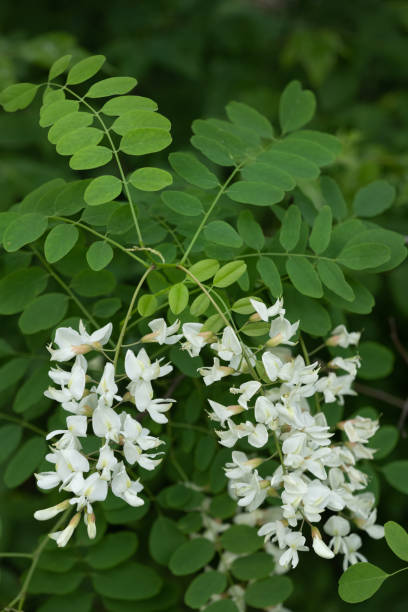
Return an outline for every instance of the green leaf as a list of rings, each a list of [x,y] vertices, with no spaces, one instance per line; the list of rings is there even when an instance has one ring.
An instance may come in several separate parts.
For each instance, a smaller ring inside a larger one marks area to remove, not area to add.
[[[90,145],[92,146],[85,147],[76,152],[71,158],[69,164],[72,169],[77,170],[84,170],[97,168],[107,164],[112,158],[112,150],[104,146]]]
[[[316,254],[320,254],[324,252],[328,246],[331,238],[332,222],[332,212],[330,206],[323,206],[318,212],[315,218],[309,240],[310,246]]]
[[[385,530],[385,537],[387,544],[394,554],[404,561],[408,561],[408,534],[406,530],[401,526],[397,523],[392,521],[387,521],[384,526]]]
[[[47,228],[48,224],[47,218],[42,215],[35,213],[29,213],[20,216],[7,227],[3,236],[3,245],[5,250],[9,252],[15,252],[25,245],[33,242],[40,238]]]
[[[272,139],[274,135],[273,127],[268,120],[261,113],[249,106],[243,103],[232,101],[226,107],[226,113],[231,122],[255,133],[262,138]]]
[[[49,73],[48,80],[50,81],[54,79],[63,74],[69,65],[73,55],[64,55],[55,61],[51,66]]]
[[[48,365],[41,365],[33,370],[20,386],[15,396],[13,404],[13,411],[19,414],[25,412],[43,399],[44,390],[49,386],[49,380],[48,373],[49,369]]]
[[[271,293],[273,297],[280,297],[282,294],[282,286],[278,269],[276,265],[272,259],[268,257],[260,257],[258,261],[256,266],[261,278]]]
[[[14,488],[20,485],[32,475],[42,460],[47,450],[47,446],[44,439],[38,436],[33,436],[22,445],[12,457],[8,464],[4,474],[4,482],[8,488]]]
[[[147,600],[159,593],[162,586],[162,580],[155,570],[148,566],[133,562],[127,562],[122,565],[116,567],[109,570],[99,572],[92,575],[92,582],[95,590],[98,594],[116,599],[130,601]]]
[[[115,97],[105,103],[101,110],[105,115],[112,116],[118,116],[134,110],[143,110],[156,111],[158,107],[156,102],[146,97],[127,95],[125,96]]]
[[[286,263],[286,269],[290,279],[296,289],[304,295],[311,297],[319,298],[323,296],[323,289],[318,275],[314,267],[306,257],[296,257],[290,256]]]
[[[129,178],[129,182],[136,188],[148,192],[160,190],[172,184],[173,180],[172,175],[168,172],[158,168],[143,167],[145,168],[140,168],[132,173]]]
[[[186,542],[176,549],[170,558],[169,564],[169,568],[176,576],[192,574],[196,572],[208,564],[212,559],[215,553],[214,544],[202,536]]]
[[[197,216],[203,213],[202,204],[198,198],[190,194],[180,191],[173,190],[171,191],[165,191],[161,196],[162,201],[172,210],[181,215],[186,216]]]
[[[215,174],[214,174],[191,153],[176,152],[169,155],[169,162],[173,169],[185,180],[191,184],[204,189],[212,189],[218,186],[219,182]]]
[[[407,477],[408,471],[408,460],[399,460],[386,464],[382,469],[383,472],[388,483],[400,492],[408,495],[408,481]]]
[[[250,555],[238,558],[232,563],[231,570],[232,574],[239,580],[249,580],[257,578],[263,578],[269,575],[273,570],[275,563],[272,556],[263,552],[258,552]]]
[[[129,133],[129,132],[141,129],[157,129],[164,130],[168,133],[171,128],[171,123],[167,118],[159,113],[145,110],[133,110],[119,116],[112,125],[111,129],[116,133],[123,136]]]
[[[194,135],[191,139],[191,144],[201,152],[206,157],[216,164],[227,167],[235,164],[233,156],[230,153],[227,148],[220,143],[204,136]]]
[[[48,132],[48,140],[53,144],[57,144],[58,141],[68,134],[73,132],[79,129],[88,127],[93,123],[94,117],[91,113],[85,112],[72,112],[57,120]]]
[[[15,450],[18,446],[20,442],[22,435],[22,427],[13,424],[9,424],[0,428],[0,464],[4,462]]]
[[[339,594],[342,599],[348,603],[358,603],[366,600],[373,596],[380,587],[384,581],[389,575],[376,566],[370,563],[358,563],[349,567],[339,580]]]
[[[376,228],[358,232],[347,242],[347,246],[356,245],[363,243],[373,243],[388,247],[390,251],[390,257],[385,264],[376,267],[375,271],[376,273],[390,270],[396,267],[405,260],[407,254],[407,250],[404,243],[404,235],[396,232],[377,227]]]
[[[48,275],[46,271],[38,267],[33,266],[26,269],[20,269],[10,273],[0,281],[0,315],[7,315],[15,314],[22,311],[25,307],[30,302],[45,289],[48,279]]]
[[[201,294],[194,299],[190,307],[190,313],[194,316],[198,317],[206,312],[210,305],[210,301],[205,294]]]
[[[203,612],[239,612],[237,606],[232,600],[222,599],[223,600],[215,601],[205,608]]]
[[[235,202],[246,203],[261,206],[270,206],[282,200],[284,196],[284,192],[268,183],[263,182],[241,181],[236,182],[226,190],[226,195]]]
[[[313,163],[300,156],[272,148],[272,149],[261,154],[258,158],[259,162],[270,164],[293,177],[297,181],[303,179],[309,180],[317,178],[319,175],[319,168]]]
[[[336,308],[340,308],[350,312],[361,314],[367,314],[371,312],[375,302],[372,295],[365,286],[351,278],[349,283],[355,295],[354,300],[349,302],[333,293],[328,290],[325,291],[325,296],[331,304],[333,304]]]
[[[296,289],[289,285],[285,285],[284,290],[285,305],[288,319],[292,321],[300,321],[299,326],[300,330],[312,335],[319,337],[328,333],[332,327],[331,320],[327,310],[323,307],[319,301],[298,293]]]
[[[225,575],[218,571],[210,570],[199,575],[191,582],[185,594],[184,600],[187,606],[194,609],[198,609],[205,605],[213,595],[222,593],[226,590],[227,580]]]
[[[319,260],[317,264],[317,270],[323,284],[336,294],[348,301],[352,301],[354,299],[355,295],[350,285],[348,284],[340,267],[334,261]]]
[[[121,300],[116,297],[112,297],[99,300],[94,303],[92,311],[95,317],[110,318],[120,309],[121,305]]]
[[[170,288],[168,299],[170,308],[172,312],[176,315],[182,312],[186,307],[188,303],[189,297],[189,293],[188,289],[184,283],[177,283]]]
[[[395,426],[389,425],[384,425],[378,429],[376,433],[370,439],[367,445],[369,447],[376,450],[374,457],[375,460],[380,460],[387,456],[394,449],[397,444],[399,436],[398,430]]]
[[[233,553],[239,554],[250,553],[254,552],[263,546],[263,539],[257,535],[257,528],[244,525],[233,525],[223,532],[220,538],[222,544],[225,549]]]
[[[132,77],[111,77],[102,80],[92,85],[85,96],[89,98],[98,98],[116,95],[126,94],[134,88],[137,84],[137,80]]]
[[[329,205],[332,211],[334,218],[339,221],[343,220],[347,215],[348,211],[347,206],[342,193],[337,183],[331,178],[323,175],[320,180],[320,184],[323,197],[325,200],[327,205]]]
[[[163,150],[165,148],[171,143],[172,139],[170,134],[167,130],[159,128],[139,128],[127,132],[122,138],[120,144],[120,150],[129,155],[143,155]]]
[[[205,238],[210,242],[223,246],[237,248],[241,247],[243,243],[242,239],[233,227],[229,223],[219,220],[211,222],[205,226],[204,231]]]
[[[116,199],[122,193],[122,181],[116,177],[111,175],[103,175],[105,176],[100,176],[92,180],[86,189],[84,194],[84,198],[87,204],[93,206],[106,203]]]
[[[220,267],[220,265],[218,261],[214,259],[206,259],[198,262],[192,265],[189,270],[194,277],[201,282],[205,281],[213,277],[216,273]]]
[[[32,594],[53,594],[66,595],[71,593],[78,588],[85,576],[84,572],[77,571],[73,571],[62,573],[50,572],[38,569],[36,569],[27,591]]]
[[[201,472],[207,470],[214,454],[216,450],[216,442],[214,437],[206,435],[199,438],[199,440],[195,447],[194,454],[194,465],[197,470]]]
[[[382,213],[391,206],[395,198],[396,190],[391,184],[384,180],[376,180],[358,190],[353,201],[353,208],[355,213],[361,217],[373,217]]]
[[[54,206],[56,215],[61,215],[70,216],[81,210],[85,205],[84,194],[89,182],[88,180],[82,180],[78,181],[69,182],[56,198]]]
[[[92,270],[97,271],[104,269],[111,261],[114,255],[112,247],[106,241],[102,240],[93,243],[89,248],[86,254],[86,258],[89,266]]]
[[[269,606],[274,606],[285,601],[291,594],[293,590],[293,586],[292,582],[288,577],[282,576],[272,576],[254,582],[248,585],[245,594],[245,600],[247,604],[258,609],[264,609]]]
[[[279,106],[279,117],[282,133],[284,134],[298,129],[310,121],[314,115],[316,103],[314,94],[308,90],[303,90],[299,81],[293,81],[286,86],[281,96]]]
[[[71,592],[69,598],[63,595],[55,595],[47,598],[38,608],[36,612],[55,612],[56,609],[59,612],[72,612],[73,609],[76,612],[91,612],[92,608],[94,595],[91,593],[79,592],[74,593]]]
[[[27,368],[29,364],[29,360],[21,357],[17,357],[10,360],[0,367],[0,391],[4,390],[11,386],[23,377]]]
[[[387,377],[392,372],[394,364],[394,353],[386,347],[376,342],[366,341],[359,344],[359,351],[361,359],[361,367],[358,372],[358,377],[368,380],[375,380]]]
[[[216,287],[223,288],[229,286],[238,280],[246,271],[247,267],[245,262],[241,260],[237,260],[228,263],[222,266],[214,276],[213,285]]]
[[[61,155],[73,155],[82,149],[97,145],[102,139],[104,135],[101,130],[93,127],[81,127],[81,128],[71,131],[62,136],[58,141],[56,147],[57,152]]]
[[[40,112],[40,119],[39,123],[41,127],[49,127],[65,116],[78,111],[79,107],[79,102],[72,100],[61,100],[46,105],[41,107]]]
[[[167,566],[174,551],[186,541],[185,537],[180,531],[174,521],[162,516],[157,518],[153,524],[149,536],[149,551],[152,557],[157,563]]]
[[[151,316],[156,310],[158,304],[155,296],[151,294],[145,294],[139,298],[137,305],[137,309],[140,315],[144,317]]]
[[[219,495],[212,497],[209,510],[211,516],[224,520],[232,517],[236,514],[237,508],[237,502],[230,497],[227,493],[224,493]]]
[[[0,103],[6,112],[13,112],[24,109],[33,101],[39,86],[29,83],[18,83],[9,86],[0,93]]]
[[[19,319],[19,326],[22,332],[27,335],[36,333],[40,331],[49,329],[59,323],[64,317],[68,308],[68,296],[60,293],[49,293],[35,298],[24,310]]]
[[[290,251],[295,248],[299,240],[302,220],[299,208],[295,204],[291,204],[285,212],[282,223],[279,235],[279,240],[282,246],[286,251]]]
[[[284,171],[272,164],[257,161],[254,163],[245,165],[243,168],[241,173],[244,179],[248,181],[266,183],[280,190],[287,191],[292,189],[295,187],[296,183],[294,179],[289,173]]]
[[[78,239],[79,235],[78,229],[73,225],[62,223],[53,228],[48,234],[44,244],[44,253],[48,262],[55,263],[64,257],[75,245]]]
[[[113,290],[116,284],[116,280],[112,273],[106,270],[99,271],[83,270],[75,275],[71,283],[71,287],[80,295],[84,297],[96,297],[102,295],[110,294]]]
[[[67,85],[73,85],[81,83],[89,79],[97,73],[105,62],[106,58],[102,55],[95,55],[84,59],[76,63],[70,70],[67,77]]]
[[[115,533],[106,535],[96,545],[91,547],[84,560],[94,569],[102,570],[114,567],[121,563],[133,555],[137,548],[138,544],[138,538],[136,534],[130,531],[120,531]]]
[[[372,242],[373,243],[363,243],[346,246],[337,257],[337,261],[347,267],[354,270],[360,270],[370,268],[374,268],[386,262],[390,259],[390,249],[384,245]]]
[[[237,223],[238,231],[243,240],[246,245],[255,250],[260,251],[264,247],[265,239],[261,226],[254,218],[251,212],[247,210],[242,210],[239,216]]]

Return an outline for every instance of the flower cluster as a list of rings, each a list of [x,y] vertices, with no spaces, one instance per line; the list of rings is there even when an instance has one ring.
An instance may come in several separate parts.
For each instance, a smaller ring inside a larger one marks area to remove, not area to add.
[[[166,413],[175,400],[153,397],[152,381],[171,372],[173,367],[168,363],[162,364],[162,359],[152,362],[143,347],[136,355],[131,349],[125,353],[125,371],[128,384],[124,395],[120,396],[114,365],[108,356],[100,378],[95,379],[88,372],[91,367],[84,355],[93,350],[101,351],[107,357],[103,347],[109,340],[112,330],[111,323],[89,335],[81,322],[78,332],[70,328],[61,328],[56,331],[55,339],[56,349],[49,347],[52,361],[61,362],[74,360],[70,372],[61,368],[51,368],[49,375],[56,387],[50,387],[45,393],[46,397],[53,399],[70,415],[65,418],[66,428],[53,431],[47,435],[47,440],[54,440],[46,457],[47,461],[54,465],[54,470],[36,474],[38,486],[45,491],[58,486],[60,490],[71,493],[71,497],[53,507],[37,511],[34,516],[39,520],[45,520],[53,517],[71,506],[76,507],[76,513],[64,529],[50,535],[61,546],[65,546],[78,524],[82,513],[90,539],[96,536],[95,517],[92,504],[106,499],[110,487],[113,494],[133,506],[143,505],[144,501],[140,494],[144,488],[139,479],[131,480],[125,462],[131,466],[139,465],[146,470],[153,470],[161,460],[161,453],[156,450],[163,442],[152,435],[148,429],[142,426],[139,419],[125,411],[118,410],[124,402],[132,403],[139,414],[146,413],[157,423],[167,423]],[[171,336],[171,328],[163,327],[160,322],[152,321],[150,325],[155,339],[159,343],[178,341],[179,337]],[[98,451],[87,454],[83,447],[87,436],[94,436],[101,442]]]
[[[280,567],[286,568],[298,565],[299,551],[309,550],[303,531],[305,524],[310,526],[313,550],[320,556],[331,559],[337,553],[344,554],[344,567],[365,558],[357,552],[361,545],[360,536],[351,532],[351,523],[375,538],[383,537],[383,528],[376,524],[375,495],[366,491],[367,475],[355,466],[360,459],[372,459],[375,451],[366,444],[378,429],[378,421],[360,416],[338,423],[336,428],[344,433],[343,438],[331,431],[320,403],[344,403],[344,396],[355,394],[352,385],[360,364],[359,357],[335,357],[323,367],[319,362],[309,363],[308,354],[292,356],[299,321],[293,324],[286,319],[282,299],[268,309],[262,302],[252,299],[251,303],[255,312],[249,319],[270,322],[268,342],[255,352],[243,344],[231,326],[225,326],[221,337],[210,345],[216,354],[212,366],[200,368],[205,384],[209,385],[229,375],[246,377],[243,383],[229,389],[235,400],[226,406],[211,399],[209,417],[221,427],[217,432],[221,445],[231,448],[245,438],[248,447],[270,451],[268,456],[249,456],[240,450],[232,451],[232,461],[225,466],[231,496],[238,500],[238,505],[252,514],[266,501],[280,498],[280,507],[274,507],[274,519],[264,523],[259,530],[266,543],[278,545]],[[334,329],[325,345],[346,348],[359,342],[360,333],[350,333],[341,325]],[[281,462],[271,475],[261,476],[257,468],[272,457]],[[325,544],[317,525],[330,513],[322,529],[332,538]]]

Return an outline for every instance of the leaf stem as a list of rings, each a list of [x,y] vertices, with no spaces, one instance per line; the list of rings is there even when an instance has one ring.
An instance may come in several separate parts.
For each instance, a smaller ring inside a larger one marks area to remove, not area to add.
[[[46,431],[28,422],[8,414],[1,412],[0,413],[0,419],[7,420],[14,423],[18,424],[39,434],[44,436],[48,433]]]
[[[122,346],[128,323],[131,316],[136,299],[141,288],[145,280],[150,273],[155,267],[155,265],[151,265],[144,273],[136,287],[129,305],[125,320],[121,330],[117,346],[116,347],[113,364],[116,371],[116,369],[120,351]]]
[[[183,265],[188,257],[190,252],[198,238],[212,212],[217,204],[220,198],[223,194],[230,183],[235,176],[240,170],[244,164],[242,161],[240,164],[236,166],[227,179],[220,188],[209,208],[205,214],[202,220],[184,254],[180,262],[181,265]]]

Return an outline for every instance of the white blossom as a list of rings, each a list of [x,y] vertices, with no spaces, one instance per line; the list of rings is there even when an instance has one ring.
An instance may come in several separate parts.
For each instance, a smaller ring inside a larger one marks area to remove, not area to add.
[[[333,329],[329,338],[326,342],[327,345],[332,346],[339,346],[343,348],[347,348],[351,345],[357,345],[360,339],[361,333],[359,332],[348,332],[344,325],[339,325]]]
[[[110,322],[102,328],[90,334],[88,334],[81,320],[79,326],[79,332],[76,331],[69,327],[57,329],[55,336],[55,343],[59,349],[52,349],[50,345],[48,349],[51,355],[51,359],[55,361],[64,362],[80,354],[85,354],[92,350],[99,350],[109,341],[112,331],[112,325]]]

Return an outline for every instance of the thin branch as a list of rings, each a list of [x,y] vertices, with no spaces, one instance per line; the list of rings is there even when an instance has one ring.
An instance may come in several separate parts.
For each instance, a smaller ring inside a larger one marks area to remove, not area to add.
[[[399,337],[395,318],[390,316],[389,322],[391,333],[391,338],[396,349],[399,353],[404,361],[408,366],[408,353],[402,344]]]
[[[360,393],[369,397],[371,397],[388,404],[396,407],[403,410],[406,402],[402,399],[382,390],[378,389],[359,383],[355,383],[354,388]]]

